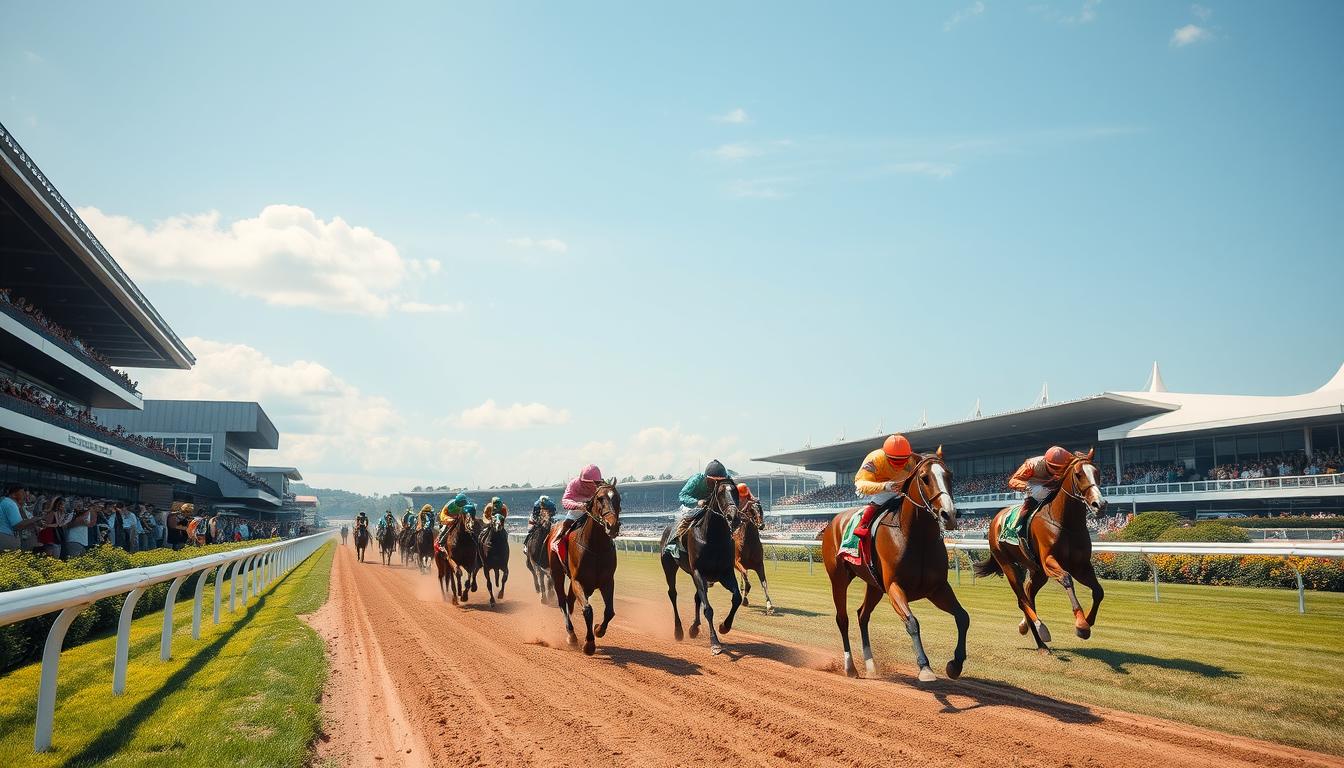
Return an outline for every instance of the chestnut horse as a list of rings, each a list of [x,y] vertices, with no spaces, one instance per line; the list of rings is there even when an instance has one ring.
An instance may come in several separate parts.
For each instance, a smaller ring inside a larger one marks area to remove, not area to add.
[[[751,588],[748,571],[755,571],[758,576],[765,595],[765,611],[767,615],[775,613],[769,593],[765,570],[763,550],[759,532],[765,528],[763,513],[758,500],[752,499],[740,510],[739,523],[733,534],[735,549],[735,570],[742,575],[742,606],[749,606],[749,593]]]
[[[698,637],[702,611],[709,628],[711,653],[718,656],[723,650],[717,633],[729,634],[736,613],[742,602],[734,568],[735,547],[731,529],[738,516],[736,489],[729,479],[716,481],[707,505],[679,542],[679,557],[674,559],[666,549],[675,529],[675,523],[666,529],[660,539],[661,560],[674,613],[674,635],[678,641],[683,637],[682,623],[677,604],[676,576],[679,568],[690,574],[695,588],[695,608],[694,619],[689,631],[692,638]],[[732,595],[731,609],[716,633],[713,621],[713,611],[708,598],[709,587],[717,582]]]
[[[586,504],[583,517],[575,523],[567,535],[567,562],[562,562],[550,545],[559,528],[557,524],[546,537],[549,570],[559,607],[563,615],[569,645],[578,644],[571,615],[576,601],[580,603],[587,629],[583,652],[591,656],[595,651],[595,637],[603,638],[614,615],[614,575],[617,565],[615,538],[619,535],[621,499],[614,477],[599,484],[594,495]],[[593,626],[594,613],[590,598],[595,590],[600,591],[604,604],[604,617],[596,631]]]
[[[902,486],[899,508],[880,517],[871,529],[881,578],[878,583],[869,567],[854,565],[840,557],[840,545],[851,515],[860,513],[859,509],[842,512],[834,518],[821,533],[823,562],[830,578],[837,623],[844,647],[844,671],[848,676],[856,677],[848,633],[847,594],[849,583],[858,576],[868,586],[858,613],[866,677],[876,676],[869,635],[869,619],[885,593],[910,636],[921,682],[936,680],[922,643],[919,623],[908,603],[923,598],[954,617],[959,634],[953,659],[945,665],[949,678],[959,678],[966,658],[966,638],[970,620],[947,580],[948,558],[942,527],[955,531],[958,515],[950,492],[951,474],[943,462],[941,447],[932,456],[911,455],[915,468]]]
[[[1076,636],[1089,639],[1104,593],[1091,564],[1092,543],[1086,521],[1105,509],[1107,503],[1101,494],[1097,469],[1092,463],[1094,449],[1085,454],[1075,453],[1062,478],[1060,487],[1048,505],[1038,508],[1031,518],[1026,539],[1019,546],[1001,542],[1000,533],[1008,508],[1001,509],[991,521],[988,534],[991,557],[975,566],[975,573],[980,576],[1002,574],[1014,592],[1024,616],[1017,629],[1021,635],[1032,633],[1039,652],[1048,653],[1051,634],[1035,610],[1035,598],[1048,579],[1056,579],[1068,594],[1074,615]],[[1074,588],[1074,579],[1089,587],[1092,597],[1091,611],[1084,615]]]
[[[470,593],[477,590],[476,575],[480,568],[479,545],[473,531],[469,529],[468,518],[464,515],[457,515],[447,522],[448,529],[444,539],[443,548],[435,548],[434,559],[442,593],[451,592],[453,605],[468,602]]]

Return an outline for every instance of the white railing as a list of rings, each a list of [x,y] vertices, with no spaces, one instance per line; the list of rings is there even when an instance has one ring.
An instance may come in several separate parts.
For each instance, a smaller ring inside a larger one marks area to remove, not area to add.
[[[1291,557],[1321,557],[1344,558],[1344,542],[1291,542],[1264,541],[1243,543],[1155,542],[1092,542],[1093,553],[1121,553],[1142,555],[1148,563],[1152,574],[1155,601],[1160,601],[1159,576],[1157,568],[1151,558],[1155,556],[1180,554],[1203,555],[1253,555],[1283,557],[1296,578],[1299,613],[1305,613],[1305,586],[1300,572]],[[810,574],[821,542],[786,539],[762,539],[762,546],[805,549]],[[621,536],[616,541],[619,550],[653,552],[661,539],[652,537]],[[950,551],[989,551],[988,539],[946,539],[945,544]],[[960,580],[961,557],[953,557],[958,580]]]
[[[79,613],[101,599],[126,594],[120,614],[114,658],[112,692],[117,696],[124,692],[129,651],[129,636],[135,605],[146,588],[171,581],[164,603],[159,659],[171,659],[174,608],[180,587],[192,574],[201,574],[195,585],[192,627],[192,639],[200,640],[202,601],[207,572],[213,569],[216,583],[213,606],[213,623],[219,624],[224,589],[218,588],[231,565],[229,611],[236,611],[241,588],[243,607],[252,596],[257,596],[335,535],[334,530],[318,534],[164,564],[57,582],[0,594],[0,626],[60,611],[47,636],[42,656],[34,744],[35,751],[45,751],[51,747],[60,651],[66,632]]]

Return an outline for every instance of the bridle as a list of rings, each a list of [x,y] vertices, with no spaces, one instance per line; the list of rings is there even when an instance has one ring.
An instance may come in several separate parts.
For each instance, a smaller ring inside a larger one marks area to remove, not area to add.
[[[929,456],[923,458],[916,466],[907,480],[903,489],[903,494],[913,502],[917,508],[928,513],[941,523],[941,517],[933,508],[933,503],[943,496],[947,496],[952,501],[951,493],[941,489],[931,497],[926,494],[921,483],[916,482],[925,471],[935,462],[942,463],[936,456]],[[919,501],[915,502],[909,491],[911,484],[919,490]]]
[[[585,506],[585,516],[589,518],[602,527],[605,533],[610,537],[614,524],[606,521],[606,515],[600,515],[596,514],[597,499],[604,493],[615,493],[615,487],[612,483],[604,482],[599,484],[596,491]],[[614,511],[614,500],[608,497],[608,512]],[[616,513],[617,519],[616,524],[619,524],[619,513]]]
[[[1091,517],[1096,515],[1086,497],[1089,491],[1098,487],[1098,483],[1094,482],[1086,473],[1082,473],[1088,484],[1080,490],[1070,491],[1063,481],[1060,485],[1060,494],[1079,502],[1086,511],[1087,515]],[[1093,466],[1081,456],[1075,456],[1066,468],[1064,474],[1066,478],[1073,476],[1075,469],[1079,464],[1086,463]]]
[[[716,480],[712,496],[713,503],[706,505],[706,510],[718,516],[722,519],[732,528],[734,522],[733,517],[740,516],[740,511],[735,516],[730,516],[729,511],[723,508],[724,502],[725,485],[729,483],[727,480]],[[729,506],[732,509],[738,509],[730,503]]]

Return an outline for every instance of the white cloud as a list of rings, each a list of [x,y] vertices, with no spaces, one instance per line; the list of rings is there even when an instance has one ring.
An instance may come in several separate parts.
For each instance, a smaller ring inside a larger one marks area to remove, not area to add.
[[[1183,47],[1208,40],[1212,38],[1212,34],[1205,28],[1192,24],[1188,24],[1177,29],[1173,32],[1169,42],[1172,47]]]
[[[569,246],[564,241],[554,238],[515,237],[505,240],[506,244],[513,247],[527,250],[538,249],[562,254],[568,252]]]
[[[36,65],[42,64],[46,61],[42,56],[35,52],[30,50],[24,50],[23,53],[25,59],[29,64]]]
[[[969,6],[959,10],[944,23],[944,31],[949,32],[963,22],[981,16],[986,8],[985,3],[981,0],[977,0]]]
[[[1028,6],[1028,10],[1047,20],[1063,24],[1087,24],[1095,21],[1101,0],[1085,0],[1076,14],[1064,14],[1046,4],[1035,4]]]
[[[289,205],[269,205],[256,216],[226,223],[218,212],[170,217],[147,227],[127,217],[107,214],[95,207],[79,208],[79,213],[121,265],[138,281],[174,281],[214,285],[237,294],[260,299],[270,304],[363,314],[382,314],[399,308],[400,292],[441,268],[437,260],[403,259],[395,246],[366,227],[353,226],[338,217],[325,221],[306,208]]]
[[[899,174],[920,175],[940,179],[947,178],[957,171],[955,165],[948,163],[925,161],[910,161],[885,165],[881,170],[886,173]]]
[[[501,407],[492,399],[488,399],[479,405],[462,411],[456,423],[465,428],[479,429],[518,430],[530,427],[559,425],[567,423],[570,417],[569,411],[565,409],[555,409],[541,403],[515,403],[506,407]]]
[[[776,152],[794,146],[794,142],[787,139],[782,139],[762,142],[743,142],[723,144],[708,153],[720,160],[728,162],[735,162]]]
[[[1194,16],[1203,21],[1208,21],[1214,13],[1211,8],[1198,4],[1193,4],[1191,7],[1191,11]]]
[[[462,463],[483,453],[478,442],[448,437],[424,420],[408,420],[385,398],[364,393],[318,362],[299,360],[281,364],[251,346],[198,338],[186,339],[198,362],[190,372],[143,370],[141,387],[147,398],[259,401],[281,433],[279,451],[254,454],[255,463],[292,465],[313,478],[355,478],[343,486],[359,490],[388,490],[388,479],[416,471],[423,476],[456,472]]]
[[[726,113],[721,115],[715,115],[712,119],[717,122],[733,124],[744,124],[751,121],[746,111],[742,108],[738,107],[733,109]]]

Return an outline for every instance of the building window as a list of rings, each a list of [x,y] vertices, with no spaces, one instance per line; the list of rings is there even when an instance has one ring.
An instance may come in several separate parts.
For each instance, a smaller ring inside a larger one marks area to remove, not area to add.
[[[209,436],[203,437],[157,437],[164,445],[175,452],[186,461],[209,461],[211,457],[213,444],[213,438]]]

